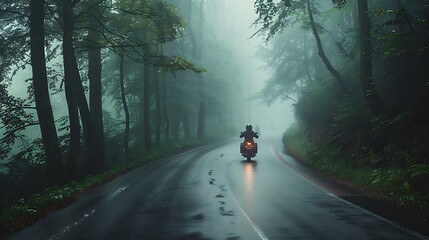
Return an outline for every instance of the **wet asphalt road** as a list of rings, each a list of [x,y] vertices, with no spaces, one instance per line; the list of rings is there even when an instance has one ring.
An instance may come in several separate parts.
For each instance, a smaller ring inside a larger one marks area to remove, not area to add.
[[[319,177],[283,153],[280,139],[260,136],[258,157],[248,163],[239,154],[240,139],[232,139],[208,145],[173,156],[152,162],[93,190],[68,207],[56,212],[29,228],[10,237],[9,239],[191,239],[357,239],[428,239],[343,200],[350,196],[359,195],[354,192]]]

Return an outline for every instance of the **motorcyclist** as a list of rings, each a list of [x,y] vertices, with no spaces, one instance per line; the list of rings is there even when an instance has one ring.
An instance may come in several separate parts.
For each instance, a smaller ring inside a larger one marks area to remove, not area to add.
[[[240,152],[243,152],[244,150],[244,144],[246,142],[254,142],[254,139],[252,138],[259,138],[258,134],[252,130],[252,126],[251,124],[247,124],[246,127],[246,131],[242,132],[241,131],[240,138],[243,138],[244,136],[244,143],[241,144],[240,147]],[[257,152],[257,144],[255,144],[255,152]]]
[[[259,138],[258,134],[252,130],[252,126],[251,124],[247,124],[246,127],[246,131],[242,132],[241,131],[240,138],[243,138],[244,136],[244,142],[248,141],[253,142],[254,142],[253,138],[256,137],[254,138]]]

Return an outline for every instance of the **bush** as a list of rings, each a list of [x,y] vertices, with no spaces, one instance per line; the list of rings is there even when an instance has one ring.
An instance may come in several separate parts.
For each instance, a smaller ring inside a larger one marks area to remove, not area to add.
[[[317,131],[320,129],[326,128],[328,126],[332,123],[332,116],[336,110],[338,103],[341,98],[341,91],[332,83],[326,83],[315,83],[311,85],[307,86],[302,90],[302,94],[298,102],[294,106],[297,120],[300,122],[307,131]]]

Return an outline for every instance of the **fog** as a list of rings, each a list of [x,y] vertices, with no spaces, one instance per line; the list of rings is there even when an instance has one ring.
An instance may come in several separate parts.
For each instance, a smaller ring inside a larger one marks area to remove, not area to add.
[[[31,39],[27,35],[31,33],[26,13],[15,20],[13,13],[25,10],[29,5],[0,4],[11,12],[1,17],[2,37],[0,48],[9,50],[1,53],[0,88],[2,92],[0,132],[0,176],[5,179],[0,188],[12,195],[3,197],[10,201],[30,194],[62,179],[76,179],[122,162],[130,156],[154,150],[180,146],[196,140],[210,140],[228,137],[237,138],[247,124],[252,124],[262,137],[273,135],[280,140],[284,132],[294,120],[292,102],[280,100],[267,104],[260,93],[272,75],[272,69],[267,68],[265,61],[259,54],[260,49],[268,46],[263,37],[254,34],[259,28],[253,25],[256,18],[252,1],[242,0],[193,1],[189,0],[165,1],[173,6],[151,15],[130,16],[130,12],[156,8],[159,1],[143,1],[141,5],[126,4],[124,0],[125,5],[114,8],[121,1],[113,1],[101,8],[114,14],[106,15],[100,24],[104,26],[103,34],[96,49],[100,49],[101,61],[101,89],[91,90],[89,52],[95,48],[89,41],[90,28],[79,26],[94,14],[85,10],[85,2],[79,2],[72,11],[76,18],[75,28],[65,28],[60,25],[55,12],[46,12],[44,36],[49,99],[52,109],[46,109],[42,115],[53,115],[54,121],[51,126],[56,135],[51,135],[51,143],[58,147],[61,156],[49,157],[44,149],[41,126],[46,122],[40,122],[36,110],[48,105],[46,99],[37,106],[31,59]],[[57,179],[34,178],[45,170],[49,158],[60,166],[50,174]],[[66,32],[73,36],[71,47],[77,60],[63,52]],[[91,106],[91,91],[100,92],[102,102],[99,113],[94,112],[97,106]],[[179,64],[169,64],[158,60],[159,55],[165,58],[180,58]],[[73,100],[85,96],[86,105],[81,99],[78,106],[73,106],[66,97],[68,92]],[[76,74],[66,76],[65,71],[70,73],[76,70],[63,65],[74,61],[78,66]],[[98,135],[96,141],[90,139],[100,125],[105,137]],[[23,191],[10,190],[16,185],[11,183],[16,176]],[[78,87],[82,84],[82,95],[71,89]],[[174,23],[170,25],[164,18],[170,17]],[[89,111],[92,118],[85,118],[85,111]],[[14,39],[24,34],[21,42]],[[101,121],[95,124],[96,113]],[[74,85],[68,89],[67,83]],[[89,169],[90,164],[97,167]]]
[[[429,61],[429,1],[380,1],[309,0],[303,1],[258,0],[177,0],[43,1],[1,0],[0,5],[0,196],[4,209],[19,199],[44,192],[46,188],[80,181],[91,175],[104,180],[147,162],[179,151],[229,138],[239,147],[239,135],[250,123],[261,137],[280,142],[289,150],[289,143],[298,143],[293,147],[319,166],[336,169],[337,159],[344,170],[352,170],[356,167],[374,170],[365,184],[393,183],[391,189],[399,189],[398,199],[420,199],[400,194],[419,190],[428,185],[429,137],[429,113],[426,106],[429,101],[428,65]],[[188,163],[209,160],[202,158],[210,152],[202,148],[191,157],[184,157]],[[171,180],[176,172],[187,177],[188,168],[165,174]],[[227,161],[242,162],[239,149]],[[377,173],[388,169],[384,177]],[[397,173],[400,179],[390,178]],[[373,186],[380,190],[386,186]],[[264,148],[270,144],[260,144]]]
[[[280,136],[294,120],[292,102],[288,100],[280,100],[269,105],[263,102],[257,95],[262,90],[271,74],[269,70],[264,67],[264,62],[257,53],[259,48],[268,44],[263,37],[257,35],[253,36],[257,30],[257,26],[252,25],[256,18],[252,1],[244,0],[218,0],[214,2],[207,2],[204,21],[209,25],[214,26],[206,31],[219,37],[222,41],[227,42],[236,54],[236,60],[239,67],[238,71],[239,75],[237,79],[242,89],[237,93],[239,97],[235,103],[230,103],[237,107],[235,115],[237,119],[233,119],[237,134],[243,129],[246,124],[251,124],[260,128],[265,133],[269,132],[274,134]],[[31,78],[31,68],[28,64],[22,71],[18,71],[16,75],[12,78],[12,84],[9,88],[11,94],[18,97],[25,98],[28,96],[27,91],[28,84],[24,81]],[[64,109],[65,99],[64,92],[51,96],[51,100],[53,105],[53,111],[56,119],[68,115],[65,107]],[[23,132],[30,137],[37,137],[39,130],[35,127],[31,127]],[[47,66],[62,65],[62,59],[58,57],[53,61],[49,62]],[[113,107],[109,100],[104,99],[104,107],[109,109]],[[60,89],[60,84],[56,86]],[[207,126],[210,128],[217,126]],[[185,34],[184,37],[190,37]]]
[[[259,126],[261,132],[274,134],[280,136],[294,120],[292,102],[288,100],[280,100],[268,105],[261,99],[257,97],[258,93],[265,87],[266,81],[270,78],[271,74],[270,69],[266,69],[263,60],[258,54],[259,48],[268,44],[261,35],[254,35],[259,27],[252,25],[256,18],[253,1],[243,0],[219,0],[211,3],[218,7],[207,7],[206,21],[219,26],[214,29],[214,34],[223,37],[225,41],[231,43],[232,47],[237,53],[237,60],[240,65],[240,74],[239,78],[242,88],[238,105],[241,109],[238,110],[245,116],[238,116],[238,123],[242,130],[246,124],[251,124],[254,126]],[[210,19],[209,17],[220,13],[222,17],[222,22],[217,22],[217,19]],[[210,13],[210,11],[217,11],[217,13]]]
[[[324,136],[337,135],[352,127],[342,127],[344,123],[361,124],[351,116],[373,117],[369,113],[384,110],[396,113],[397,109],[406,109],[413,104],[415,93],[425,81],[419,74],[420,70],[407,71],[421,66],[408,61],[410,56],[418,56],[413,61],[425,62],[424,19],[417,19],[425,14],[416,3],[402,4],[414,11],[416,20],[413,26],[389,26],[386,21],[396,13],[390,10],[371,17],[374,32],[372,65],[364,71],[368,76],[363,80],[360,55],[365,52],[359,48],[362,40],[359,36],[356,5],[349,2],[341,8],[335,8],[331,0],[312,2],[314,10],[314,28],[309,28],[310,14],[301,4],[290,6],[274,1],[279,7],[264,12],[270,17],[255,13],[255,1],[243,0],[181,1],[144,1],[139,5],[127,4],[128,0],[108,2],[113,6],[98,6],[107,12],[100,24],[104,29],[98,39],[90,39],[91,27],[61,28],[55,18],[56,13],[50,12],[45,16],[46,28],[45,32],[47,63],[49,86],[49,96],[55,121],[51,124],[57,134],[64,156],[68,151],[72,128],[82,136],[73,138],[75,145],[85,145],[85,136],[91,136],[83,125],[101,128],[106,137],[108,161],[126,158],[133,151],[151,150],[155,147],[166,147],[188,141],[237,137],[248,123],[261,131],[261,138],[269,133],[280,139],[285,131],[297,118],[306,131],[335,127]],[[31,99],[32,68],[30,64],[30,42],[19,43],[14,37],[28,30],[26,15],[22,15],[22,21],[12,21],[12,16],[6,16],[7,27],[3,31],[5,42],[1,47],[10,50],[2,55],[1,74],[6,99],[4,109],[14,109],[3,116],[0,129],[4,137],[0,148],[3,164],[23,155],[29,159],[39,159],[43,150],[40,140],[42,133],[37,119],[35,99]],[[82,24],[93,16],[83,2],[73,10],[78,24]],[[94,69],[90,65],[90,51],[100,49],[100,68]],[[67,57],[62,45],[66,31],[72,38],[70,47],[74,56]],[[371,2],[370,9],[394,9],[397,5],[379,1]],[[67,69],[74,77],[65,77],[66,67],[62,65],[66,62],[76,62],[78,68]],[[80,99],[78,107],[68,103],[66,93]],[[410,76],[410,72],[414,73],[415,82],[406,85],[402,79]],[[366,99],[366,92],[375,92],[379,101]],[[81,85],[78,92],[66,87],[66,83]],[[287,17],[279,20],[277,11],[286,11]],[[402,62],[408,64],[406,71],[399,71]],[[9,13],[22,10],[13,4]],[[98,121],[83,117],[87,112]],[[142,11],[138,17],[128,14]],[[91,100],[91,92],[100,97]],[[149,9],[155,13],[147,15],[143,14]],[[367,90],[361,86],[361,81],[366,82]],[[100,105],[90,106],[92,100]],[[38,106],[46,106],[45,101]],[[14,73],[12,80],[7,79]],[[320,44],[316,44],[318,35]]]

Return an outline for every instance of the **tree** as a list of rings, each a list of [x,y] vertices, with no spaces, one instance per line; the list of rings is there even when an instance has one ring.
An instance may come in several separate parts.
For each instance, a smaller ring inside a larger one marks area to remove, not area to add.
[[[125,151],[126,159],[128,158],[130,153],[129,142],[129,138],[130,132],[129,134],[130,124],[130,116],[126,99],[124,75],[124,54],[120,52],[119,56],[120,60],[119,66],[120,72],[120,85],[121,99],[125,116],[125,128],[123,142],[124,149]]]
[[[292,15],[295,14],[299,16],[300,12],[306,12],[309,19],[309,23],[316,41],[319,55],[329,72],[334,76],[342,90],[346,93],[347,87],[344,79],[338,71],[333,66],[325,54],[319,34],[317,25],[314,19],[313,9],[310,0],[300,1],[282,1],[278,3],[268,0],[255,0],[255,10],[258,15],[257,20],[253,23],[256,25],[262,23],[262,26],[255,34],[262,32],[268,32],[266,40],[268,41],[271,38],[278,32],[294,23],[292,20]]]
[[[64,74],[65,90],[69,113],[70,131],[70,143],[67,162],[68,162],[69,178],[72,179],[76,178],[76,173],[78,165],[77,161],[78,161],[80,154],[80,130],[79,113],[82,121],[83,131],[83,135],[85,146],[85,158],[87,166],[86,172],[91,173],[95,172],[96,166],[95,160],[93,156],[95,147],[95,139],[92,120],[81,79],[74,49],[73,37],[75,21],[73,8],[77,2],[70,0],[66,0],[59,4],[62,10],[61,14],[63,27],[63,56]]]
[[[317,30],[316,24],[314,20],[312,8],[310,2],[310,0],[306,0],[306,7],[310,21],[311,28],[317,44],[318,52],[319,55],[326,67],[329,71],[335,78],[342,89],[345,93],[347,91],[347,87],[344,79],[338,71],[334,68],[329,60],[326,55],[322,46],[321,40]]]
[[[46,70],[46,63],[44,41],[45,32],[44,25],[44,18],[45,14],[44,9],[44,0],[32,0],[30,3],[30,34],[31,56],[31,63],[33,75],[33,85],[36,108],[39,121],[43,144],[46,158],[47,180],[49,185],[58,184],[63,182],[65,178],[64,177],[61,154],[50,100],[49,96],[47,75]]]
[[[372,58],[371,37],[371,25],[369,17],[368,4],[368,0],[357,0],[357,7],[359,27],[360,57],[360,74],[359,76],[361,84],[362,89],[367,102],[368,107],[376,114],[382,113],[384,108],[383,103],[380,98],[376,90],[372,72]],[[347,0],[334,0],[332,1],[337,7],[342,8],[347,2]],[[400,1],[396,1],[395,3],[401,5]]]
[[[371,24],[369,18],[368,8],[368,4],[367,0],[358,0],[358,16],[359,20],[360,40],[360,44],[361,48],[360,53],[360,78],[361,84],[367,103],[369,107],[373,112],[377,114],[383,112],[383,104],[381,100],[376,91],[372,73],[372,63],[371,32]]]
[[[151,69],[149,65],[148,64],[144,64],[143,69],[143,86],[144,90],[143,95],[143,100],[144,116],[143,114],[144,122],[143,126],[144,130],[144,140],[145,148],[148,150],[152,148],[152,144],[151,137],[152,134],[151,129],[151,114],[150,110],[151,104],[151,83],[150,85],[151,79]],[[147,46],[145,52],[145,53],[150,55],[149,51],[149,49]],[[147,31],[144,31],[145,37],[145,41],[147,38]]]
[[[101,52],[102,46],[100,42],[101,38],[102,28],[101,24],[102,20],[102,14],[100,6],[96,3],[92,3],[90,9],[88,23],[89,28],[88,31],[88,68],[89,90],[89,96],[90,110],[95,138],[93,153],[94,160],[94,168],[92,172],[98,171],[104,166],[105,150],[105,144],[102,111],[102,85],[101,83],[102,73]]]
[[[184,22],[174,6],[163,1],[139,1],[131,3],[126,0],[115,2],[111,11],[105,14],[106,22],[103,26],[103,34],[106,47],[127,60],[126,74],[123,79],[125,101],[128,109],[127,129],[139,128],[139,134],[134,134],[138,139],[132,142],[142,144],[144,148],[150,149],[153,135],[155,135],[156,142],[160,142],[161,120],[160,114],[161,110],[160,88],[157,88],[156,69],[163,72],[176,71],[185,71],[189,69],[199,71],[195,65],[180,57],[172,56],[165,56],[163,51],[159,52],[155,50],[158,46],[179,37],[180,29],[184,27]],[[170,133],[168,116],[164,116],[168,125],[165,131]],[[125,106],[122,96],[117,100],[121,100],[121,109]],[[155,123],[155,131],[153,131],[151,123]],[[151,117],[153,110],[155,104],[155,115]],[[132,137],[129,132],[127,139],[132,140]],[[165,100],[162,106],[167,105]],[[162,91],[167,91],[165,86]],[[164,94],[164,100],[168,96]],[[165,106],[164,112],[168,111]],[[154,88],[150,86],[154,83]]]
[[[158,68],[154,68],[153,73],[153,77],[155,96],[155,145],[159,147],[160,145],[161,147],[161,132],[162,118],[161,97],[160,80],[161,82],[160,75],[160,69]]]
[[[67,174],[69,179],[75,179],[77,175],[78,160],[80,156],[80,125],[78,107],[78,100],[77,87],[74,81],[80,81],[80,78],[74,53],[73,40],[73,27],[74,25],[73,20],[72,1],[68,0],[58,4],[58,9],[62,9],[61,15],[62,13],[63,44],[62,42],[63,50],[64,78],[65,92],[68,107],[69,119],[70,138],[67,159]]]
[[[198,73],[199,89],[199,97],[200,99],[198,113],[198,124],[197,135],[199,139],[203,139],[205,136],[206,113],[206,96],[205,92],[204,79],[202,75]],[[201,0],[200,2],[199,17],[199,41],[200,45],[198,49],[197,61],[201,61],[202,52],[202,48],[201,44],[202,38],[203,25],[204,7],[205,0]]]

